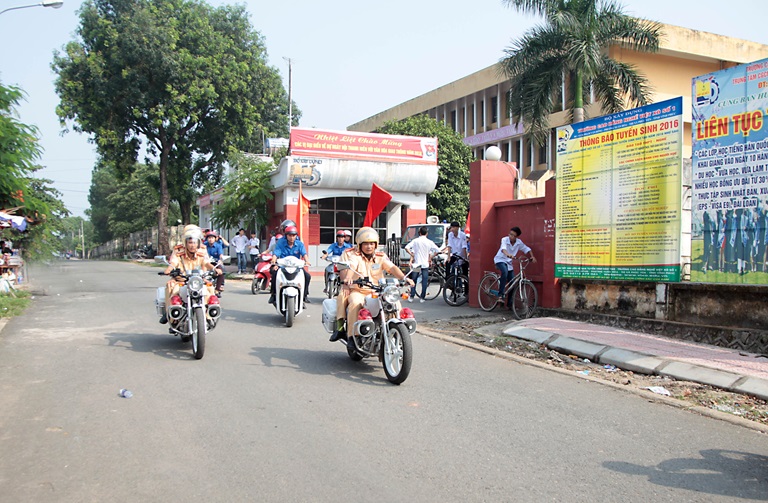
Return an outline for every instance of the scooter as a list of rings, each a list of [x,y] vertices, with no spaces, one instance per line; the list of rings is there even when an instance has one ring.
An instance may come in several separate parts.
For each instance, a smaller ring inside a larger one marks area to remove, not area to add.
[[[377,285],[366,277],[357,279],[352,283],[372,289],[373,293],[366,296],[364,308],[358,313],[358,320],[350,330],[345,321],[346,339],[339,339],[346,344],[348,355],[353,361],[359,361],[365,358],[376,356],[383,364],[385,374],[389,382],[398,385],[406,380],[411,370],[413,350],[411,336],[416,331],[416,320],[411,309],[401,307],[400,299],[408,296],[401,293],[401,288],[407,283],[393,278],[382,278]],[[323,327],[330,333],[334,331],[336,324],[336,316],[337,298],[323,300]],[[336,264],[341,269],[347,266],[341,261]]]
[[[263,292],[268,292],[270,287],[271,275],[270,271],[272,254],[268,252],[265,252],[260,255],[260,259],[254,271],[254,274],[251,285],[251,291],[253,295]]]
[[[331,263],[326,267],[324,275],[325,281],[325,289],[324,291],[329,299],[337,296],[341,287],[341,283],[339,275],[339,271],[336,264],[341,260],[341,257],[337,255],[327,255],[327,254],[322,257]]]
[[[277,312],[285,318],[285,325],[290,328],[293,324],[295,316],[299,315],[304,309],[304,298],[305,280],[303,269],[305,262],[297,257],[291,256],[277,259],[278,270],[275,277],[275,284],[276,300],[275,305]]]

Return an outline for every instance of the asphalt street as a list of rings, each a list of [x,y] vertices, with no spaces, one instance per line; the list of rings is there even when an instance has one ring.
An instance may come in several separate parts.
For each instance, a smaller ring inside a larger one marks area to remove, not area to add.
[[[321,325],[321,282],[313,285],[314,301],[289,329],[262,295],[251,295],[248,283],[229,282],[222,302],[224,317],[209,339],[204,359],[192,360],[190,347],[167,333],[153,312],[155,288],[165,283],[155,268],[124,262],[65,262],[31,270],[35,301],[25,314],[10,320],[0,334],[0,500],[17,502],[76,501],[585,501],[768,501],[768,437],[757,432],[654,402],[620,390],[498,358],[443,341],[415,335],[413,372],[401,387],[389,384],[378,361],[351,362],[342,344],[331,344]],[[470,313],[471,309],[448,308],[441,299],[411,306],[420,320]],[[117,395],[121,387],[135,394],[128,400]]]

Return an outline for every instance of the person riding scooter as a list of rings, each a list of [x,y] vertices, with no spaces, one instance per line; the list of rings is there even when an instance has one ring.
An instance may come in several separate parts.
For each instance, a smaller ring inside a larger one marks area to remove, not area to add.
[[[306,249],[304,245],[298,238],[298,232],[295,226],[290,225],[285,228],[285,236],[276,242],[274,252],[271,261],[272,265],[271,274],[271,286],[269,303],[274,305],[276,292],[275,288],[278,266],[276,265],[277,259],[292,256],[302,259],[305,263],[305,268],[310,266]],[[311,277],[306,268],[303,271],[305,279],[304,303],[311,303],[308,297]]]
[[[330,245],[327,250],[322,250],[323,258],[327,260],[327,255],[336,256],[341,256],[344,251],[353,247],[353,244],[345,242],[345,231],[339,230],[336,234],[336,242]],[[325,269],[324,276],[324,284],[326,287],[323,291],[323,293],[327,293],[328,276],[330,275],[333,269],[333,264],[331,264]]]

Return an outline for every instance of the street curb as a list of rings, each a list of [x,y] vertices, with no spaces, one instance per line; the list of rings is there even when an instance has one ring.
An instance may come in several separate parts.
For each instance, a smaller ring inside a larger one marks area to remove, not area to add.
[[[723,421],[759,432],[768,434],[768,426],[727,413],[710,409],[674,398],[656,394],[652,392],[629,387],[565,369],[560,368],[482,345],[420,327],[417,327],[416,332],[431,338],[471,349],[521,364],[526,365],[585,380],[637,395],[651,401],[694,412],[700,415]]]
[[[580,340],[550,332],[527,328],[511,326],[502,331],[505,335],[545,345],[549,348],[565,354],[573,354],[582,358],[587,358],[596,363],[613,365],[622,369],[645,374],[669,377],[679,380],[695,382],[734,392],[743,393],[768,401],[768,380],[736,374],[704,366],[691,364],[675,360]]]
[[[9,318],[0,318],[0,332],[1,334],[5,326],[9,320]]]

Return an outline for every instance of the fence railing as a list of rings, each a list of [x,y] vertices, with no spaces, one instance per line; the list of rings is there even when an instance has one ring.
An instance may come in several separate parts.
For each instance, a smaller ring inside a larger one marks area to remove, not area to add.
[[[124,258],[129,256],[131,251],[136,250],[147,244],[151,244],[153,250],[159,250],[158,228],[151,228],[140,231],[136,231],[125,237],[114,239],[90,250],[89,257],[93,259]],[[183,226],[171,226],[169,229],[169,238],[168,243],[170,249],[176,244],[181,242],[183,231]]]

